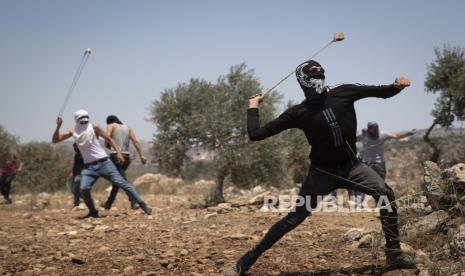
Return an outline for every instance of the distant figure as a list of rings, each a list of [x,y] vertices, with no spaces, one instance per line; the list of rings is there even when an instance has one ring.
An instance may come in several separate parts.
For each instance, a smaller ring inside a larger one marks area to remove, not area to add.
[[[119,163],[117,159],[117,153],[113,149],[110,155],[110,159],[111,159],[122,176],[126,179],[126,171],[129,166],[131,162],[130,157],[130,141],[134,145],[142,163],[145,164],[147,159],[143,156],[140,144],[135,134],[134,130],[121,122],[116,115],[111,115],[106,118],[107,124],[107,135],[113,139],[121,151],[124,158],[124,162]],[[107,200],[103,206],[107,210],[111,209],[113,203],[119,190],[118,185],[112,184],[112,189],[110,194]],[[140,208],[139,207],[136,202],[132,201],[130,196],[128,196],[131,204],[131,208],[134,209]],[[108,143],[106,147],[109,147]]]
[[[73,148],[75,152],[73,164],[72,175],[71,189],[73,194],[73,210],[80,205],[80,190],[81,172],[84,166],[84,161],[82,156],[76,144],[77,143],[73,143]]]
[[[379,127],[377,122],[372,121],[367,123],[367,129],[362,129],[362,134],[357,136],[357,141],[361,141],[363,145],[361,156],[362,162],[371,168],[383,179],[385,179],[386,173],[384,154],[384,144],[387,140],[394,139],[401,139],[413,135],[413,131],[400,133],[385,134],[387,133],[380,134]],[[349,198],[357,207],[361,207],[364,200],[365,193],[349,190]]]
[[[357,136],[357,141],[362,141],[363,147],[361,154],[362,161],[370,167],[384,179],[385,179],[386,171],[384,155],[384,144],[387,140],[394,139],[398,140],[409,136],[414,135],[414,130],[408,132],[388,134],[380,134],[378,123],[373,121],[367,123],[367,129],[362,130],[362,134]]]
[[[2,169],[2,173],[0,179],[0,190],[4,198],[4,200],[3,204],[12,204],[12,201],[10,197],[11,187],[12,182],[16,176],[16,172],[21,172],[23,168],[23,163],[20,159],[19,154],[15,153],[14,155],[13,153],[13,159],[6,162]]]
[[[81,217],[82,220],[91,217],[98,218],[98,212],[96,209],[90,192],[92,187],[99,177],[103,177],[109,181],[118,185],[126,191],[131,196],[132,200],[136,202],[146,214],[150,215],[153,211],[143,200],[131,184],[127,180],[123,178],[114,165],[109,159],[107,154],[99,141],[100,136],[117,152],[117,160],[121,163],[125,161],[119,148],[111,138],[98,125],[89,123],[89,115],[87,111],[83,110],[77,110],[74,115],[76,126],[63,133],[59,133],[63,121],[60,116],[56,120],[57,125],[53,135],[52,142],[57,143],[73,137],[78,148],[84,160],[84,166],[81,173],[80,188],[80,193],[90,212],[85,216]]]

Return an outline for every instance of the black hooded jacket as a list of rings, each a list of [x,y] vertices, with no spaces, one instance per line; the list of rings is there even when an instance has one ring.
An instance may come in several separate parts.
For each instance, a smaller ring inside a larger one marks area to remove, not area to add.
[[[277,134],[287,129],[296,128],[303,130],[309,143],[312,147],[310,157],[313,166],[324,168],[329,168],[343,164],[355,158],[356,152],[356,137],[357,121],[354,106],[354,102],[361,99],[369,97],[388,98],[398,94],[401,90],[392,85],[372,86],[353,84],[345,84],[333,88],[324,94],[325,99],[320,103],[313,103],[307,100],[288,109],[277,118],[260,127],[258,108],[249,108],[247,111],[247,120],[248,134],[251,141],[258,141]]]

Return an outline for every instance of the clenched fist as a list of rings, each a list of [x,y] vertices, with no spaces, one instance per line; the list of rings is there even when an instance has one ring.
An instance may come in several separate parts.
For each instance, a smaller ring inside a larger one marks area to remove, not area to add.
[[[397,88],[404,89],[406,87],[410,86],[410,84],[411,84],[409,79],[404,77],[397,77],[394,82],[394,86]]]
[[[259,104],[260,104],[264,97],[264,95],[262,94],[256,94],[254,95],[249,97],[249,108],[258,108]]]

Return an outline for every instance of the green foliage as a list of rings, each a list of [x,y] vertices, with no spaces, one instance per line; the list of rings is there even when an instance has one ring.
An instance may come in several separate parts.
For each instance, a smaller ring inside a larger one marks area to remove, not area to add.
[[[15,181],[15,192],[30,192],[34,193],[41,192],[51,192],[62,189],[66,187],[65,183],[71,171],[72,165],[71,161],[60,154],[48,143],[30,143],[20,146],[20,155],[24,165],[23,172],[17,174],[17,177]]]
[[[213,153],[214,158],[213,162],[216,172],[218,181],[222,182],[226,176],[230,175],[230,180],[235,184],[242,187],[248,187],[261,183],[268,183],[279,182],[284,174],[283,163],[280,153],[279,140],[274,138],[258,143],[250,143],[247,135],[246,112],[249,96],[261,92],[260,84],[252,70],[246,70],[246,65],[242,64],[232,67],[227,75],[219,77],[215,84],[203,80],[191,79],[189,83],[183,83],[172,89],[168,89],[163,92],[159,100],[155,100],[151,106],[151,121],[157,126],[157,132],[154,137],[154,153],[160,162],[161,168],[164,173],[172,173],[179,172],[182,165],[187,159],[187,150],[194,147],[200,147]],[[270,120],[276,115],[276,106],[282,96],[274,91],[267,96],[260,109],[261,118],[263,122]]]
[[[434,93],[440,92],[439,96],[432,112],[436,122],[443,127],[449,127],[455,119],[462,121],[465,119],[465,49],[458,47],[453,47],[445,45],[442,50],[435,48],[436,59],[433,63],[429,64],[425,83],[426,91]]]
[[[13,154],[17,149],[17,138],[9,133],[4,127],[0,125],[0,166],[4,166],[5,162],[11,159]]]

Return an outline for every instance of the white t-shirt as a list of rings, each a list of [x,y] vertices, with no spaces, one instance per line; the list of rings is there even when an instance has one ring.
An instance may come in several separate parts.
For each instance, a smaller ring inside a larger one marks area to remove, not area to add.
[[[79,125],[74,129],[73,136],[74,140],[80,151],[84,161],[84,163],[90,163],[106,157],[109,157],[100,143],[95,133],[93,126],[89,123],[84,126]]]

